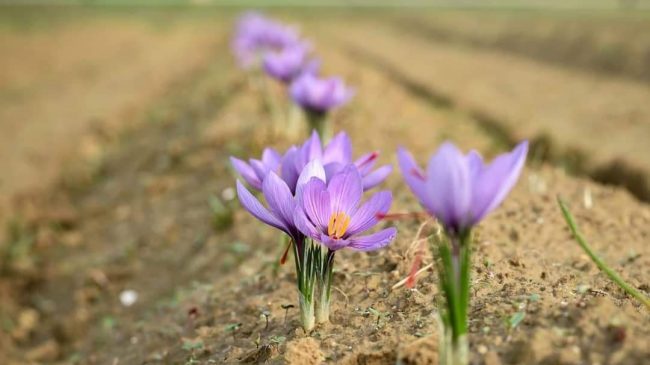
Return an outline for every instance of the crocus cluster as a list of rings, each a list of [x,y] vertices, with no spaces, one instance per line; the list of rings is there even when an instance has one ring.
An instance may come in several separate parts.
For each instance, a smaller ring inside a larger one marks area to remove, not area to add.
[[[235,33],[232,42],[232,50],[239,64],[242,68],[249,69],[259,67],[265,55],[269,52],[278,51],[297,43],[300,39],[298,31],[294,28],[272,20],[257,12],[247,12],[239,18],[235,28]]]
[[[396,229],[391,227],[368,233],[388,213],[393,198],[389,191],[377,192],[364,201],[364,194],[384,181],[391,171],[391,165],[374,168],[378,153],[372,152],[353,160],[352,143],[343,131],[330,140],[327,113],[351,100],[353,93],[339,77],[323,78],[318,75],[320,63],[310,57],[311,46],[292,28],[270,20],[256,13],[248,13],[238,23],[234,46],[235,53],[243,66],[257,65],[265,70],[266,74],[286,85],[289,96],[304,113],[312,134],[304,143],[292,146],[282,153],[270,148],[265,149],[260,159],[243,160],[231,157],[232,165],[249,187],[260,192],[264,199],[259,199],[238,179],[237,190],[241,205],[260,221],[283,232],[289,240],[288,250],[293,248],[303,328],[308,330],[329,318],[330,293],[335,252],[344,248],[360,251],[369,251],[383,248],[395,239]],[[440,308],[440,320],[444,328],[440,357],[442,365],[468,365],[468,311],[470,296],[471,242],[473,228],[502,202],[516,183],[525,163],[529,144],[523,141],[510,152],[498,156],[489,164],[474,150],[465,155],[455,146],[447,141],[429,160],[426,169],[422,169],[406,149],[400,148],[397,154],[400,169],[406,183],[426,212],[444,227],[444,238],[431,238],[431,246],[437,258],[440,290],[443,296]]]
[[[328,112],[347,103],[353,95],[352,90],[347,87],[339,77],[320,77],[319,73],[321,64],[319,60],[311,56],[312,47],[310,42],[302,38],[295,28],[270,19],[259,13],[251,12],[243,15],[237,23],[233,43],[233,51],[240,65],[246,69],[262,69],[268,76],[286,86],[289,98],[293,101],[292,108],[301,108],[309,131],[316,129],[325,143],[330,137],[327,118]],[[272,92],[267,88],[265,98],[266,106],[277,123],[286,122],[284,129],[290,133],[299,128],[297,121],[300,117],[300,109],[297,113],[291,109],[286,115],[281,115],[272,95],[267,95]]]
[[[348,136],[342,131],[323,149],[317,132],[313,132],[311,137],[301,145],[290,147],[283,155],[270,148],[264,150],[262,159],[252,159],[247,162],[231,156],[232,166],[253,189],[261,191],[266,204],[258,200],[238,179],[237,191],[242,206],[260,221],[285,233],[290,240],[294,255],[302,323],[305,330],[311,330],[316,322],[328,322],[332,273],[335,251],[345,248],[361,251],[370,251],[384,247],[394,239],[396,232],[394,228],[387,228],[371,234],[363,234],[378,224],[378,218],[387,213],[393,200],[390,192],[384,191],[376,193],[365,202],[361,202],[365,191],[381,183],[392,170],[389,165],[373,170],[378,152],[369,153],[356,160],[352,160],[352,145]]]

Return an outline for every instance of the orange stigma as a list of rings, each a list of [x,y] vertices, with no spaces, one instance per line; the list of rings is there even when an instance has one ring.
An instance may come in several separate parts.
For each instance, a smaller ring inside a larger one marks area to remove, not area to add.
[[[331,238],[335,239],[339,239],[345,234],[350,223],[350,217],[346,214],[342,212],[338,212],[336,213],[332,213],[329,220],[328,225],[328,234]]]

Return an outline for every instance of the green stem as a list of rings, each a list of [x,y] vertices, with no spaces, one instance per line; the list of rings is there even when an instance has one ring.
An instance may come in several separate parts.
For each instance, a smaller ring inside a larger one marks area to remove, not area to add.
[[[333,270],[334,251],[328,250],[326,254],[323,257],[322,265],[320,267],[320,271],[318,274],[318,285],[319,295],[316,307],[316,319],[317,323],[325,323],[329,321],[330,308],[331,286]]]
[[[308,125],[308,134],[311,134],[312,130],[316,130],[321,138],[323,145],[327,143],[331,138],[331,132],[330,123],[327,117],[327,113],[314,112],[306,111],[306,118]]]
[[[584,250],[600,270],[604,272],[609,278],[630,295],[638,300],[650,310],[650,299],[638,291],[633,287],[624,281],[617,273],[607,266],[605,262],[597,255],[595,253],[583,237],[576,224],[572,215],[563,200],[558,195],[557,200],[566,221],[574,237],[583,250]]]
[[[470,253],[471,233],[467,231],[459,234],[452,232],[447,233],[448,240],[441,242],[435,242],[432,235],[431,242],[437,244],[439,281],[440,292],[444,294],[440,314],[440,322],[443,327],[441,335],[441,364],[450,365],[466,365],[468,361],[468,342],[467,338],[469,297],[470,293],[470,272],[471,266]]]
[[[277,98],[273,91],[272,85],[269,83],[273,80],[268,79],[270,78],[262,76],[260,79],[261,91],[263,95],[264,107],[270,118],[272,123],[271,130],[274,134],[278,134],[283,126],[282,124],[284,117],[282,110],[279,105]]]
[[[299,294],[299,301],[301,317],[301,321],[303,329],[307,332],[311,331],[315,327],[314,305],[313,300],[301,292]]]

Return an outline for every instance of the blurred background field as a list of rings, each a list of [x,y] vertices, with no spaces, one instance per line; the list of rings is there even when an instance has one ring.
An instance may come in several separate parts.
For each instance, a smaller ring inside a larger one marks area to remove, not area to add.
[[[235,67],[228,43],[236,16],[251,7],[298,26],[312,40],[328,74],[340,74],[359,91],[354,102],[335,116],[336,129],[347,129],[360,150],[382,149],[384,162],[392,162],[397,144],[407,144],[424,157],[446,138],[490,156],[525,138],[534,141],[529,172],[513,199],[485,228],[497,244],[481,237],[477,259],[478,270],[477,314],[494,322],[477,324],[474,353],[480,363],[504,363],[579,363],[583,360],[616,364],[641,364],[647,356],[648,317],[598,275],[559,227],[552,200],[557,192],[574,198],[578,219],[584,219],[598,249],[639,289],[648,292],[650,210],[650,1],[468,1],[136,1],[0,1],[0,220],[6,222],[0,249],[0,363],[80,363],[181,363],[195,359],[233,362],[289,359],[291,342],[303,339],[282,321],[278,300],[291,301],[286,292],[289,270],[281,271],[279,282],[267,279],[278,248],[260,243],[274,239],[231,204],[233,225],[224,230],[214,221],[220,219],[211,202],[234,183],[226,162],[227,155],[256,156],[264,143],[285,146],[289,141],[264,139],[264,116],[242,71]],[[408,268],[406,249],[417,227],[402,223],[399,242],[382,259],[380,270],[365,258],[356,267],[343,260],[343,275],[367,275],[366,287],[343,286],[354,307],[403,305],[412,316],[427,310],[429,291],[421,287],[424,294],[384,293],[380,287],[392,285]],[[337,308],[337,319],[354,324],[322,347],[325,358],[334,362],[377,354],[384,344],[408,343],[435,327],[431,320],[400,320],[398,315],[381,327],[365,314]],[[525,302],[527,319],[517,330],[499,324]],[[400,208],[410,208],[398,176],[392,176],[388,186],[398,192]],[[260,309],[269,307],[276,319],[267,333],[258,320]],[[133,288],[139,294],[136,306],[121,305],[120,294]],[[543,231],[512,228],[512,215]],[[240,334],[222,330],[241,319],[245,324]],[[188,322],[187,311],[196,305],[202,315],[194,322]],[[550,339],[547,345],[529,345],[529,339]],[[258,333],[269,352],[254,343]],[[205,352],[191,348],[198,337]],[[357,337],[367,341],[350,351]],[[542,295],[539,303],[528,300],[531,294]]]

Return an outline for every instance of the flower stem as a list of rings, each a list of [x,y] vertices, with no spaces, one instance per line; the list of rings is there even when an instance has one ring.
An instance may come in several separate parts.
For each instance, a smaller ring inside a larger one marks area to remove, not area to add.
[[[444,296],[441,304],[440,321],[443,327],[441,339],[441,364],[448,365],[466,365],[468,361],[468,342],[467,338],[470,279],[471,262],[470,257],[470,246],[471,236],[470,231],[458,233],[447,233],[448,240],[441,242],[436,242],[438,257],[438,267],[440,291]],[[431,242],[435,243],[432,235]]]
[[[304,127],[301,125],[302,113],[300,108],[296,103],[292,103],[289,107],[288,113],[287,124],[287,132],[291,139],[298,138],[302,132]]]
[[[454,341],[452,337],[451,333],[445,333],[442,337],[442,345],[439,358],[441,365],[464,365],[468,364],[469,352],[468,340],[466,335],[461,336]]]
[[[323,112],[306,111],[306,119],[309,127],[308,133],[311,133],[312,130],[316,130],[320,137],[323,144],[327,143],[331,138],[331,131],[330,124],[327,117],[327,113]]]
[[[285,118],[281,109],[269,78],[265,77],[261,73],[259,82],[262,94],[263,94],[263,105],[265,110],[268,114],[272,122],[271,131],[274,135],[278,135],[283,127],[282,123]]]
[[[597,255],[595,253],[589,244],[585,240],[576,224],[574,219],[563,200],[558,195],[557,200],[566,221],[575,239],[581,247],[594,262],[600,270],[604,272],[608,277],[631,296],[638,300],[650,310],[650,299],[638,291],[633,287],[627,283],[614,271]]]
[[[299,295],[299,302],[301,317],[301,321],[303,329],[307,332],[311,331],[315,327],[314,304],[312,298],[309,298],[300,292]]]
[[[328,250],[326,254],[323,257],[322,265],[320,267],[320,271],[318,274],[318,285],[319,295],[316,307],[316,319],[317,323],[325,323],[329,321],[331,288],[334,255],[335,251]]]

